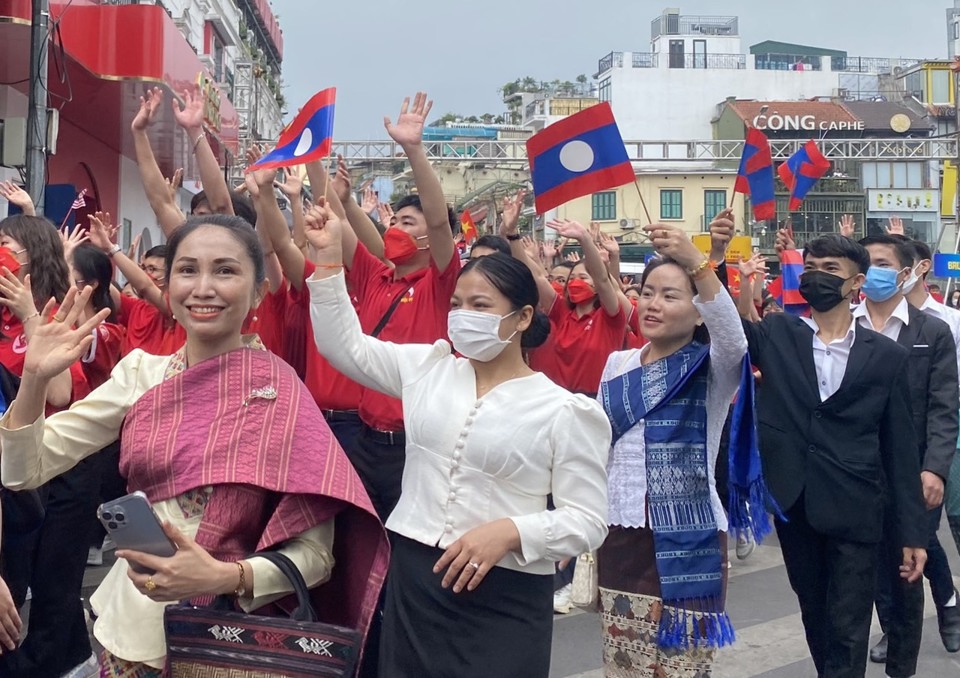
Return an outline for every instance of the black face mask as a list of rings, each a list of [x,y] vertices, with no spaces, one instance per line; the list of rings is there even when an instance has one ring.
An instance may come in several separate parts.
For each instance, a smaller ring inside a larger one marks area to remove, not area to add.
[[[844,278],[822,271],[809,271],[802,274],[800,278],[799,292],[815,311],[822,312],[827,312],[843,302],[848,295],[843,293],[842,288],[844,283],[851,278]]]

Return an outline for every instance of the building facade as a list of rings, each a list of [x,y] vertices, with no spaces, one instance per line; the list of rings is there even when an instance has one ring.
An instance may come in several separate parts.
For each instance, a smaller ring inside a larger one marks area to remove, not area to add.
[[[139,107],[139,98],[148,87],[160,86],[168,100],[196,87],[205,101],[205,129],[222,166],[235,167],[246,143],[255,138],[274,138],[281,126],[282,97],[278,95],[283,36],[266,0],[168,0],[152,2],[101,2],[93,0],[51,0],[49,21],[57,24],[59,38],[48,46],[50,51],[63,49],[63,64],[49,60],[48,105],[56,122],[49,139],[46,215],[59,224],[79,190],[87,189],[87,207],[79,215],[99,209],[110,212],[121,227],[121,244],[128,244],[137,233],[145,233],[145,242],[157,244],[162,238],[140,182],[129,126]],[[19,181],[24,162],[7,151],[25,143],[12,133],[28,115],[31,23],[31,0],[0,0],[0,83],[0,109],[7,166],[0,166],[0,179]],[[167,177],[182,166],[185,179],[178,198],[185,207],[199,186],[190,142],[175,122],[169,104],[161,109],[149,133],[160,168]],[[246,69],[260,83],[244,84],[243,75]],[[0,198],[0,217],[7,215],[8,205]]]

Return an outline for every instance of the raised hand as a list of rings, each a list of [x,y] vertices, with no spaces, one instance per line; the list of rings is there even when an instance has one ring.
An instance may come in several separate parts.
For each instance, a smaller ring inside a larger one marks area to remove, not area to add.
[[[89,242],[100,249],[105,252],[109,252],[113,249],[114,243],[114,237],[116,229],[111,227],[109,213],[98,212],[89,216],[90,222],[90,227],[88,231]]]
[[[0,183],[0,196],[4,197],[8,202],[20,208],[24,215],[32,216],[36,215],[34,204],[29,194],[21,187],[8,180]]]
[[[60,235],[63,246],[65,259],[70,264],[73,260],[73,254],[77,246],[89,240],[89,236],[86,231],[82,231],[79,227],[75,227],[71,233],[66,225],[60,231]]]
[[[256,163],[264,154],[263,148],[258,144],[251,144],[247,149],[245,153],[245,159],[248,167]]]
[[[704,255],[694,246],[689,237],[682,229],[671,225],[663,224],[651,224],[643,227],[644,231],[648,233],[657,252],[668,257],[688,270],[693,270],[699,267],[704,260]]]
[[[761,253],[754,253],[749,260],[745,260],[741,257],[739,261],[739,268],[742,278],[750,278],[759,272],[766,272],[766,259]]]
[[[378,216],[381,224],[385,227],[391,226],[395,218],[395,215],[392,206],[388,203],[380,203],[378,207]]]
[[[526,195],[526,191],[522,189],[513,196],[507,196],[503,198],[502,213],[502,221],[499,231],[505,235],[513,235],[517,233],[519,219],[523,206],[523,202]]]
[[[204,118],[204,100],[199,91],[199,86],[195,85],[190,89],[185,89],[182,94],[184,100],[182,105],[175,97],[172,102],[174,116],[178,124],[185,129],[189,131],[198,132],[202,130]],[[192,144],[193,139],[189,139]]]
[[[886,230],[889,235],[905,235],[905,234],[902,218],[894,216],[889,218],[888,225]]]
[[[558,242],[554,240],[543,242],[543,255],[546,262],[552,263],[559,253]]]
[[[288,198],[292,201],[301,197],[303,181],[300,175],[293,171],[287,171],[285,174],[285,180],[283,183],[275,182],[275,186]]]
[[[620,245],[613,236],[601,231],[599,234],[599,244],[602,252],[604,252],[611,257],[616,258],[620,252]]]
[[[730,242],[735,232],[735,225],[733,219],[733,208],[727,208],[718,213],[710,223],[709,228],[711,239],[711,252],[710,256],[711,260],[718,262],[724,261],[726,257],[726,252]]]
[[[32,292],[29,274],[22,282],[5,267],[0,267],[0,305],[11,310],[21,322],[38,313]]]
[[[786,250],[791,250],[795,249],[795,245],[792,226],[788,226],[787,228],[782,228],[778,230],[775,240],[775,251],[779,254]]]
[[[379,196],[369,183],[368,185],[364,187],[362,194],[361,208],[365,214],[370,215],[377,211],[380,205]]]
[[[350,200],[352,187],[352,178],[347,167],[342,155],[338,155],[337,171],[331,183],[336,195],[340,199],[341,203],[345,204]]]
[[[402,146],[415,146],[421,144],[423,131],[430,111],[433,105],[424,92],[418,92],[415,96],[411,107],[409,96],[404,99],[396,123],[392,123],[388,115],[384,117],[384,125],[388,133],[393,140]]]
[[[527,256],[531,261],[538,262],[541,260],[541,254],[540,249],[536,241],[525,235],[521,240],[524,251]]]
[[[848,214],[843,214],[838,225],[840,235],[849,238],[853,238],[855,234],[855,222],[853,216]]]
[[[575,221],[565,219],[561,220],[552,220],[545,225],[555,230],[561,237],[576,240],[581,243],[592,240],[591,235],[583,225]]]
[[[177,193],[182,184],[184,170],[183,168],[179,168],[174,171],[173,177],[165,179],[170,200],[175,202],[177,197]]]
[[[599,222],[595,221],[591,221],[589,226],[589,230],[591,237],[595,244],[599,246],[600,242],[601,227]]]
[[[132,261],[139,263],[138,259],[138,253],[142,239],[142,233],[135,235],[127,251],[127,257]]]
[[[53,299],[47,302],[41,314],[42,321],[31,336],[24,359],[24,373],[33,375],[41,379],[49,380],[66,370],[87,351],[94,338],[92,332],[110,313],[110,309],[103,309],[88,320],[75,328],[78,320],[93,292],[92,287],[86,287],[79,294],[75,287],[70,287],[59,309],[54,313],[55,303]]]
[[[162,104],[164,96],[162,88],[155,87],[151,89],[148,89],[145,95],[140,97],[140,107],[131,124],[132,131],[144,131],[154,122],[157,112]]]
[[[331,254],[335,254],[337,261],[343,257],[340,253],[342,225],[340,220],[326,203],[325,199],[321,197],[309,210],[305,215],[306,237],[314,255],[318,256],[311,257],[316,263],[317,259],[327,260]]]

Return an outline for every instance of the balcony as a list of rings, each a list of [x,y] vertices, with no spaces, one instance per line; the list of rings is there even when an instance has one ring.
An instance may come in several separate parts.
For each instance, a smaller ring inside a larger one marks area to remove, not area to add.
[[[611,52],[611,53],[600,59],[598,65],[598,74],[611,70],[613,68],[622,68],[623,64],[623,52]]]
[[[755,57],[755,66],[756,70],[811,71],[823,71],[823,57],[819,56],[788,54],[771,54],[757,54]]]
[[[632,52],[632,68],[657,68],[659,64],[659,53]]]
[[[652,20],[651,25],[651,38],[655,40],[663,36],[675,36],[682,35],[686,36],[697,35],[731,37],[739,36],[738,16],[694,16],[671,14],[667,14]]]
[[[881,58],[869,57],[831,57],[831,71],[838,72],[876,74],[891,74],[897,69],[906,69],[921,63],[921,60],[914,59]]]
[[[670,68],[729,70],[745,70],[747,65],[746,54],[672,54],[668,56]]]

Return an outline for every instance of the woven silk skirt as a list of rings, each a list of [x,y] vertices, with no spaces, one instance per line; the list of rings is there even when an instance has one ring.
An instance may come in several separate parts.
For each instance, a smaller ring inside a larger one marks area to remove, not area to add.
[[[393,547],[387,580],[379,668],[380,676],[394,678],[546,678],[549,672],[553,622],[553,575],[535,575],[494,566],[475,591],[455,593],[440,586],[445,571],[434,575],[432,569],[444,551],[395,534],[390,535]]]
[[[107,651],[103,650],[100,656],[100,678],[161,678],[163,672],[146,664],[129,662],[118,658]]]
[[[598,578],[600,593],[600,615],[603,637],[604,674],[606,678],[707,678],[711,675],[716,649],[691,646],[687,649],[665,649],[658,646],[657,637],[664,606],[661,597],[659,578],[656,568],[653,534],[649,528],[628,528],[610,525],[608,535],[597,555]],[[693,625],[701,617],[694,611],[688,624],[688,635],[692,636]],[[726,554],[726,534],[720,532],[721,549]],[[726,570],[724,566],[724,595],[726,586]]]

